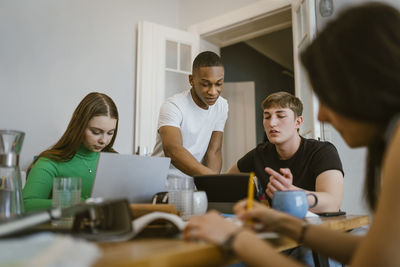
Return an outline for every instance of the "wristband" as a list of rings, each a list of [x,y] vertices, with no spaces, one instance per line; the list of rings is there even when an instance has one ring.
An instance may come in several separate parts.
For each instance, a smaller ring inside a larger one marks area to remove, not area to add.
[[[239,228],[239,229],[235,231],[228,235],[228,236],[224,242],[220,245],[220,248],[226,253],[230,254],[234,254],[233,249],[233,243],[238,234],[244,230],[246,230],[242,228]]]
[[[301,225],[301,228],[299,237],[297,241],[297,243],[301,244],[302,242],[303,244],[304,240],[305,234],[308,228],[309,224],[305,221],[303,221]]]

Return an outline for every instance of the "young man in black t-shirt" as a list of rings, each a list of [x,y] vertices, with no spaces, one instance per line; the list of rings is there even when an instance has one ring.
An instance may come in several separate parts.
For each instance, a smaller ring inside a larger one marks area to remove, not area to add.
[[[271,200],[275,191],[302,190],[316,194],[318,198],[318,204],[310,211],[317,212],[324,212],[339,211],[343,196],[343,168],[337,150],[331,143],[301,137],[298,132],[303,120],[302,114],[303,106],[298,98],[286,92],[279,92],[270,95],[263,101],[262,106],[264,113],[263,125],[269,141],[259,145],[236,162],[227,173],[254,172],[258,178],[263,191]],[[310,206],[315,202],[314,198],[310,197],[309,202]]]

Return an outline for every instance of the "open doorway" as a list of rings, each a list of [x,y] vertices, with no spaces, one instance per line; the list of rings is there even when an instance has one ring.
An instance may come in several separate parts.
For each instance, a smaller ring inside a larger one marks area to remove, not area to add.
[[[297,57],[293,57],[293,68],[291,63],[282,63],[282,56],[290,58],[308,44],[314,34],[310,25],[314,25],[312,16],[306,14],[314,14],[312,8],[314,2],[307,0],[263,0],[203,22],[190,26],[187,31],[178,30],[149,22],[141,22],[138,28],[137,63],[135,127],[135,148],[144,147],[149,149],[154,147],[157,128],[157,121],[159,109],[166,96],[168,88],[187,88],[187,79],[172,79],[183,85],[169,85],[168,73],[172,72],[187,75],[187,71],[182,70],[180,62],[185,51],[191,51],[191,61],[200,51],[209,50],[220,53],[221,49],[227,49],[231,46],[243,46],[257,55],[256,58],[263,59],[275,66],[261,72],[261,77],[272,75],[273,79],[268,79],[269,84],[259,86],[262,92],[260,96],[254,92],[255,101],[252,106],[258,117],[254,116],[254,127],[245,127],[243,131],[243,138],[253,135],[254,143],[241,138],[232,138],[236,143],[226,144],[228,153],[238,158],[251,149],[258,143],[263,141],[262,116],[258,107],[267,94],[264,90],[270,88],[271,92],[286,89],[293,92],[293,83],[277,82],[277,76],[284,80],[292,80],[292,73],[294,77],[296,94],[304,103],[303,116],[305,120],[299,133],[308,138],[320,138],[319,125],[316,121],[314,99]],[[275,47],[281,48],[286,46],[292,51],[277,53],[269,53],[265,56],[266,45],[278,41],[278,36],[290,35],[291,30],[293,35],[292,42],[288,37],[287,44],[279,43]],[[237,152],[237,140],[249,144],[244,152]],[[172,57],[178,63],[171,67],[167,64]],[[243,81],[255,83],[253,79],[247,78]],[[233,132],[226,128],[225,137],[228,132]],[[251,73],[247,70],[238,73]],[[256,45],[261,40],[262,46]],[[241,53],[235,53],[237,58]],[[230,102],[230,109],[234,108]],[[254,65],[252,60],[249,65]],[[256,127],[258,133],[256,139]]]
[[[263,118],[263,113],[260,107],[265,97],[274,92],[285,91],[295,94],[293,51],[292,14],[291,5],[284,5],[244,21],[217,29],[205,34],[200,34],[200,37],[218,47],[225,67],[225,83],[230,86],[225,86],[224,91],[233,89],[238,90],[242,86],[246,93],[253,93],[253,117],[254,123],[248,124],[249,117],[233,111],[246,109],[240,106],[245,102],[229,98],[232,94],[222,94],[227,98],[229,105],[229,114],[224,134],[223,153],[224,162],[222,171],[225,171],[241,157],[260,143],[266,140],[262,122]],[[238,125],[244,126],[241,143],[246,143],[248,147],[238,146]],[[254,86],[253,92],[243,85],[253,82]],[[231,134],[236,138],[230,138]],[[232,128],[232,124],[237,126]],[[249,129],[248,125],[253,125]],[[228,158],[230,162],[225,162]]]
[[[266,137],[264,131],[262,123],[263,117],[263,113],[260,107],[263,100],[270,94],[279,91],[284,91],[295,94],[295,88],[293,72],[293,55],[292,34],[291,27],[242,42],[221,48],[221,57],[224,63],[226,72],[225,78],[225,82],[236,82],[253,81],[255,84],[255,93],[254,97],[255,101],[256,140],[258,144],[264,141]]]

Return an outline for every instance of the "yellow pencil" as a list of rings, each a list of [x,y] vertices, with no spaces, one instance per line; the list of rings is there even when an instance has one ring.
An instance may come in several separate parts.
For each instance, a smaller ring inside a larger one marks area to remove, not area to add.
[[[247,209],[249,210],[251,209],[253,205],[254,193],[254,181],[253,183],[254,176],[254,172],[251,172],[250,174],[248,188],[248,194]]]

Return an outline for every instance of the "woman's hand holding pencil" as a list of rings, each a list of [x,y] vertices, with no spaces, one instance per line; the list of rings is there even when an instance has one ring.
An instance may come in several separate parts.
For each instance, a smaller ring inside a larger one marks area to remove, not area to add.
[[[251,172],[249,177],[248,188],[247,208],[247,210],[251,210],[253,206],[254,194],[254,181],[253,183],[254,176],[254,172]],[[252,224],[252,220],[251,217],[248,221],[249,224]]]
[[[249,224],[253,230],[260,231],[275,231],[281,220],[282,216],[290,216],[283,213],[275,210],[257,201],[252,200],[248,199],[238,202],[234,207],[234,211],[238,219]]]
[[[254,196],[254,181],[253,183],[254,176],[254,172],[251,172],[249,177],[248,190],[247,209],[250,210],[252,208]]]

